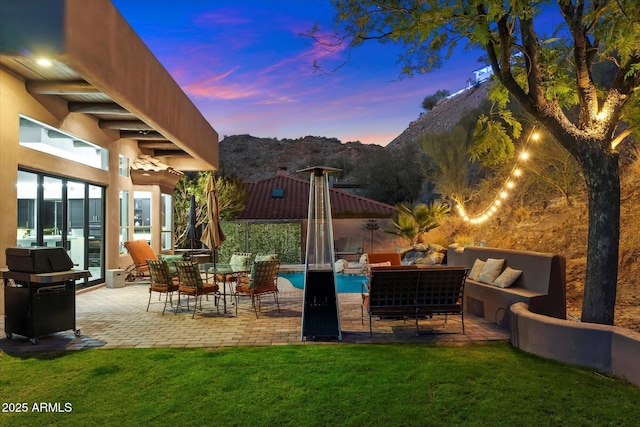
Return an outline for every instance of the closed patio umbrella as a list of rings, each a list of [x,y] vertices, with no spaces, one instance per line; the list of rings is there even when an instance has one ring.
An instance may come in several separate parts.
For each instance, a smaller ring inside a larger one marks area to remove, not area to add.
[[[195,242],[200,239],[200,234],[198,229],[196,225],[197,220],[196,217],[196,206],[195,195],[191,195],[190,202],[190,206],[188,218],[188,225],[187,236],[190,241],[191,246],[191,255],[193,255],[193,250]]]
[[[215,265],[216,259],[215,251],[219,248],[226,238],[220,227],[219,220],[220,210],[217,190],[214,177],[211,174],[208,179],[205,191],[206,191],[207,205],[207,223],[202,235],[201,240],[209,249],[213,251],[213,260]]]

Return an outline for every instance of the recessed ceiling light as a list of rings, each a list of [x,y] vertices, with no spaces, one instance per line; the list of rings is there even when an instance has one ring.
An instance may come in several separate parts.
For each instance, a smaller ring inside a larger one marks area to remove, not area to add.
[[[45,58],[41,58],[36,60],[37,64],[44,67],[48,67],[52,65],[52,63],[49,59]]]

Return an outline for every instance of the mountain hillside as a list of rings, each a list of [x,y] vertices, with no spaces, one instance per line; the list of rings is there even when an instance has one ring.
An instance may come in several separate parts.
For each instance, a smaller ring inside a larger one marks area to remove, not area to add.
[[[338,139],[332,138],[308,136],[298,139],[289,139],[261,138],[248,135],[237,135],[227,137],[220,142],[219,147],[220,167],[226,173],[235,175],[246,181],[254,181],[272,177],[280,169],[286,169],[293,174],[298,170],[312,166],[323,165],[338,167],[347,160],[356,162],[374,150],[383,150],[382,147],[353,142],[341,143]]]
[[[423,135],[431,133],[441,133],[451,130],[455,125],[459,123],[466,113],[481,106],[482,103],[487,100],[487,93],[490,86],[490,81],[486,81],[478,86],[470,88],[459,94],[451,98],[441,100],[433,109],[426,113],[422,113],[419,118],[409,124],[408,128],[401,134],[388,144],[387,147],[393,149],[409,144],[417,143]]]

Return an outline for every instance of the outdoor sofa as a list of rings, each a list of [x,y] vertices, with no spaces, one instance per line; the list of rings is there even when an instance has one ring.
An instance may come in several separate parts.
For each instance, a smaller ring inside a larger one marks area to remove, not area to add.
[[[566,319],[566,261],[564,257],[556,254],[482,247],[464,247],[452,245],[447,248],[447,266],[462,266],[471,270],[465,284],[464,307],[466,312],[481,317],[490,319],[505,329],[510,330],[510,305],[519,302],[527,303],[531,312],[561,319]],[[517,278],[508,286],[502,287],[506,282],[488,277],[479,277],[475,275],[474,266],[478,260],[485,263],[489,260],[504,260],[499,274],[514,271]]]

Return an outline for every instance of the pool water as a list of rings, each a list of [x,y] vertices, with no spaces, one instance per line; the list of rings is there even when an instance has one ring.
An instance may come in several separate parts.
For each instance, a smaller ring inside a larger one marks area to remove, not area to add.
[[[364,275],[347,275],[338,273],[337,275],[336,273],[338,293],[361,293],[361,285],[363,281],[367,281],[367,277]],[[304,289],[304,272],[279,272],[278,276],[289,280],[293,286],[299,289]]]

